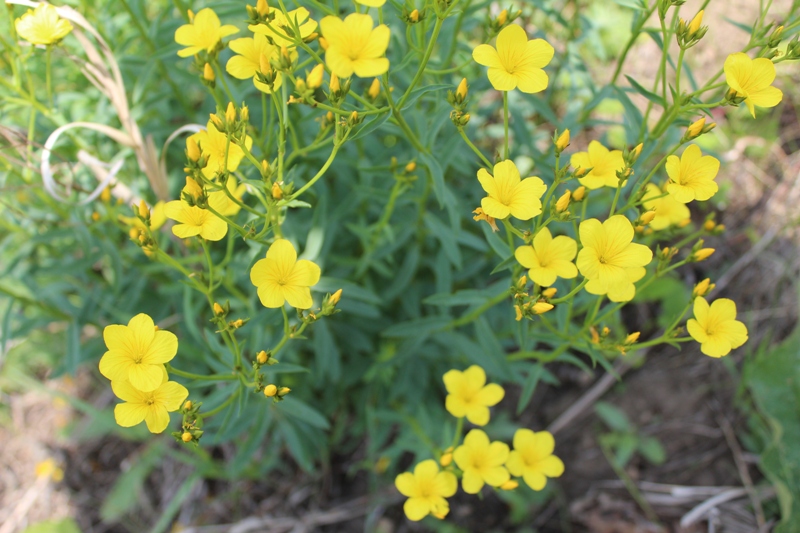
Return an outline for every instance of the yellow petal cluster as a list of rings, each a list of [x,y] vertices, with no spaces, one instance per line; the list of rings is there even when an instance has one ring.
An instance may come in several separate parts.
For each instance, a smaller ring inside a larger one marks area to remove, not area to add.
[[[296,45],[295,37],[289,28],[291,27],[289,21],[299,26],[300,33],[299,38],[304,39],[310,36],[317,29],[317,22],[309,18],[311,13],[305,8],[300,8],[290,11],[285,15],[279,8],[268,7],[264,15],[275,16],[269,24],[248,25],[248,29],[254,33],[263,35],[272,39],[276,46],[281,47],[292,47]]]
[[[19,18],[15,20],[15,28],[18,36],[34,45],[49,45],[57,43],[72,31],[73,27],[69,21],[61,18],[58,14],[56,8],[50,4],[39,3],[34,10],[29,10]]]
[[[522,478],[531,489],[539,491],[545,487],[548,478],[560,477],[564,471],[564,465],[561,459],[553,454],[555,442],[552,434],[546,431],[537,432],[527,429],[517,429],[513,439],[514,450],[510,452],[506,465],[511,475]]]
[[[735,53],[728,56],[724,64],[724,69],[727,85],[736,92],[738,97],[742,97],[751,114],[755,119],[755,106],[768,108],[776,106],[782,99],[783,94],[781,90],[771,85],[775,79],[776,73],[775,65],[770,59],[764,58],[752,59],[744,53]]]
[[[651,262],[653,255],[651,250],[646,246],[632,242],[634,235],[634,229],[630,221],[623,215],[615,215],[602,223],[596,219],[584,220],[578,228],[582,247],[577,257],[577,266],[580,272],[588,281],[585,288],[590,294],[607,295],[610,300],[616,302],[630,301],[635,295],[635,282],[643,278],[646,273],[645,266]]]
[[[146,392],[139,390],[127,381],[112,381],[111,386],[115,395],[124,402],[116,405],[114,410],[115,420],[121,427],[132,427],[144,421],[150,433],[161,433],[166,429],[169,423],[169,412],[177,411],[182,405],[188,394],[188,390],[181,384],[167,380],[166,372],[163,371],[163,381],[156,389]]]
[[[488,67],[488,78],[494,89],[502,91],[510,91],[516,88],[525,93],[537,93],[546,89],[549,79],[543,68],[550,63],[554,55],[554,48],[543,39],[528,40],[525,30],[519,25],[511,24],[503,29],[497,37],[496,48],[486,44],[480,45],[473,50],[473,59],[481,65]]]
[[[313,302],[309,288],[319,281],[321,273],[319,266],[309,260],[297,260],[297,254],[293,245],[287,239],[278,239],[271,245],[266,254],[266,258],[257,261],[251,270],[250,275],[251,282],[257,287],[257,293],[262,304],[268,308],[281,308],[286,301],[293,307],[300,309],[309,309]]]
[[[190,23],[179,27],[175,33],[175,41],[179,44],[187,47],[178,51],[179,57],[189,57],[204,51],[208,53],[213,53],[221,42],[223,38],[238,32],[238,27],[231,25],[222,25],[216,13],[211,8],[204,8],[198,12]]]
[[[182,200],[168,202],[165,206],[165,213],[167,217],[178,222],[172,229],[174,235],[181,238],[186,238],[198,236],[210,241],[218,241],[226,236],[228,229],[228,224],[211,211],[197,206],[193,206]],[[218,213],[223,214],[221,210],[230,209],[230,199],[221,191],[208,196],[208,205]]]
[[[685,204],[678,201],[670,194],[660,188],[654,184],[647,184],[645,193],[642,199],[644,208],[649,211],[652,210],[655,216],[649,224],[652,229],[657,231],[665,229],[671,226],[678,225],[690,217],[690,213],[689,209]]]
[[[278,58],[280,54],[279,47],[269,43],[266,36],[256,32],[252,38],[241,38],[230,41],[229,47],[236,55],[232,56],[226,64],[226,71],[232,76],[238,79],[252,79],[255,86],[262,92],[270,95],[273,89],[277,89],[282,85],[283,77],[280,72],[275,72],[275,78],[272,88],[257,79],[256,74],[260,72],[262,57],[267,61]]]
[[[622,152],[618,150],[610,150],[597,141],[591,141],[587,152],[578,152],[572,155],[570,161],[571,166],[576,169],[580,168],[586,170],[592,170],[579,179],[580,184],[594,191],[605,186],[616,188],[620,185],[616,172],[625,168],[625,164]]]
[[[209,120],[206,129],[193,134],[190,138],[200,146],[203,155],[206,159],[206,165],[203,169],[203,175],[209,179],[213,179],[217,173],[225,170],[227,159],[227,170],[231,172],[235,171],[245,156],[244,151],[234,142],[228,142],[228,137],[224,132],[220,132],[211,120]],[[252,138],[246,135],[244,144],[249,150],[252,146]]]
[[[577,276],[578,270],[573,261],[577,253],[577,244],[575,240],[567,236],[558,236],[553,238],[549,229],[545,227],[536,234],[531,245],[526,245],[518,247],[515,252],[516,259],[524,267],[529,269],[528,274],[531,280],[535,283],[545,287],[552,285],[558,277],[565,279],[572,279]]]
[[[700,149],[697,145],[693,144],[686,148],[680,158],[674,155],[668,157],[665,166],[669,179],[667,190],[674,199],[682,203],[688,203],[693,200],[704,201],[710,199],[718,190],[718,186],[714,180],[719,170],[720,164],[719,160],[711,156],[703,156]]]
[[[489,407],[496,405],[503,399],[505,392],[499,384],[486,384],[486,375],[484,370],[475,364],[463,371],[451,370],[444,374],[443,380],[448,393],[445,402],[445,407],[450,414],[458,418],[465,417],[473,424],[480,426],[486,425],[489,421],[490,415]]]
[[[458,468],[463,471],[462,486],[465,492],[469,494],[478,494],[485,484],[495,487],[499,487],[510,480],[509,470],[504,466],[509,457],[509,448],[507,444],[497,441],[491,442],[485,432],[479,429],[473,429],[465,437],[462,445],[456,448],[453,453],[453,458]]]
[[[381,24],[373,28],[374,24],[372,17],[366,14],[352,13],[343,20],[337,17],[327,16],[321,20],[320,25],[322,33],[328,44],[325,54],[325,62],[332,73],[341,78],[347,78],[353,75],[364,78],[380,76],[389,70],[389,60],[384,57],[390,38],[390,30],[388,26]]]
[[[177,338],[172,332],[157,330],[151,317],[142,313],[133,317],[127,325],[109,325],[104,329],[103,336],[108,350],[102,357],[99,364],[100,373],[113,382],[127,382],[140,391],[149,392],[158,388],[163,383],[164,364],[173,359],[177,352],[178,342]]]
[[[440,471],[436,461],[430,459],[420,462],[415,468],[413,473],[407,472],[398,475],[395,480],[395,485],[399,492],[408,498],[404,504],[404,511],[409,520],[418,521],[431,514],[441,519],[449,513],[449,504],[445,498],[451,497],[456,493],[458,484],[456,476],[452,472]]]
[[[698,296],[694,301],[694,318],[687,320],[687,330],[692,338],[701,344],[701,351],[706,355],[717,358],[727,355],[730,351],[743,345],[748,339],[748,332],[746,326],[736,319],[736,304],[732,300],[724,298],[715,300],[709,305],[706,299]]]
[[[482,199],[481,204],[482,210],[487,216],[497,219],[503,219],[511,215],[520,220],[529,220],[542,212],[541,198],[547,188],[543,181],[538,177],[529,177],[521,180],[519,171],[513,161],[507,160],[496,164],[493,169],[494,177],[485,169],[478,170],[477,177],[482,187],[488,196]]]

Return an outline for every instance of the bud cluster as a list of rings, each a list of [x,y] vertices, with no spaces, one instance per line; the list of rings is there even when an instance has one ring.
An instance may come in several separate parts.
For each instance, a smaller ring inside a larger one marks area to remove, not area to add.
[[[708,26],[702,26],[702,22],[704,11],[700,10],[688,24],[684,19],[680,19],[676,31],[676,38],[679,45],[683,50],[690,48],[695,45],[701,40],[708,30]]]
[[[514,21],[521,15],[521,11],[516,11],[512,8],[511,10],[505,9],[501,10],[495,18],[488,17],[487,24],[489,27],[491,33],[498,33],[507,25]]]
[[[201,430],[202,424],[202,419],[198,414],[203,402],[193,402],[187,399],[182,406],[179,411],[182,415],[182,423],[180,431],[170,432],[177,442],[186,444],[193,443],[197,446],[204,432]]]
[[[687,128],[681,140],[681,144],[692,140],[711,131],[716,127],[716,123],[713,122],[706,125],[706,117],[701,117],[701,118],[690,124]]]
[[[554,296],[556,289],[553,288],[545,289],[532,298],[527,291],[527,277],[523,275],[511,288],[512,289],[514,301],[515,319],[520,322],[523,318],[532,319],[534,316],[543,314],[555,308],[548,300]]]

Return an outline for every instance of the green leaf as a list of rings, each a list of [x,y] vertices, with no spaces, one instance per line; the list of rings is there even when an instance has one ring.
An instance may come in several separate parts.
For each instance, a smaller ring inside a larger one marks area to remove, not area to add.
[[[404,104],[401,111],[409,108],[420,98],[424,95],[433,92],[444,91],[442,90],[452,89],[453,86],[449,84],[438,84],[436,85],[432,85],[426,86],[413,90]]]
[[[531,399],[538,383],[544,371],[544,366],[539,363],[535,363],[531,366],[521,392],[517,407],[517,415],[521,414],[527,406]]]
[[[666,459],[666,452],[658,439],[650,437],[644,437],[640,439],[639,446],[639,451],[645,459],[654,464],[657,465],[663,464]]]
[[[32,525],[26,528],[22,533],[82,533],[77,523],[71,518],[66,518],[66,519],[41,522]]]
[[[631,426],[627,416],[623,411],[612,405],[606,402],[600,401],[595,406],[595,412],[604,422],[610,429],[621,432],[629,431]]]
[[[641,0],[612,0],[617,4],[623,7],[626,7],[637,10],[645,10],[646,7]]]
[[[278,407],[284,411],[287,416],[304,422],[314,427],[325,430],[329,429],[330,425],[327,419],[318,411],[304,402],[290,395],[285,397]]]
[[[634,79],[630,76],[626,75],[625,76],[633,88],[643,96],[652,102],[656,103],[662,107],[666,107],[663,98],[649,90],[645,88]]]
[[[440,207],[444,207],[445,190],[446,188],[443,171],[437,160],[430,153],[421,152],[419,155],[421,161],[428,169],[432,180],[434,193],[439,203]]]
[[[354,136],[350,137],[350,141],[366,136],[376,130],[386,122],[390,116],[390,113],[386,112],[375,116],[373,118],[369,119],[363,123]]]

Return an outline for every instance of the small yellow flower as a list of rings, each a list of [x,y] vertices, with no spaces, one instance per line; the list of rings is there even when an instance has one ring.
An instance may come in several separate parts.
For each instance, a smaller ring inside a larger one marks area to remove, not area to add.
[[[104,329],[103,336],[108,350],[102,357],[99,364],[100,373],[113,382],[129,381],[133,387],[146,392],[156,390],[161,384],[165,371],[163,365],[173,359],[177,352],[178,344],[177,338],[172,332],[157,330],[151,317],[142,313],[133,317],[127,325],[109,325]]]
[[[55,482],[59,482],[63,480],[64,474],[63,469],[59,467],[55,460],[51,458],[49,458],[36,464],[35,469],[35,473],[37,477],[43,477],[52,479]]]
[[[715,300],[710,306],[703,296],[694,299],[694,318],[687,321],[687,330],[692,338],[701,344],[701,351],[706,355],[717,358],[727,355],[730,351],[743,345],[748,339],[748,332],[746,326],[741,322],[736,320],[736,305],[732,300],[724,298]]]
[[[169,424],[169,413],[179,410],[188,395],[188,389],[176,382],[168,381],[164,371],[164,381],[154,390],[147,392],[139,390],[127,381],[112,381],[111,386],[115,395],[124,402],[115,406],[114,413],[117,424],[123,427],[132,427],[144,421],[150,433],[162,433]]]
[[[528,40],[526,32],[521,26],[513,24],[503,29],[497,37],[496,48],[484,43],[475,48],[472,55],[474,60],[481,65],[488,67],[488,78],[494,89],[502,91],[510,91],[516,88],[525,93],[537,93],[542,91],[547,87],[549,79],[543,68],[550,63],[554,54],[554,48],[543,39]]]
[[[462,486],[465,492],[472,494],[478,494],[485,484],[495,487],[499,487],[506,483],[510,478],[509,472],[504,465],[509,458],[509,448],[507,444],[497,441],[491,443],[485,432],[479,429],[473,429],[465,437],[462,445],[455,449],[453,456],[457,466],[463,471]]]
[[[699,262],[703,261],[711,256],[715,252],[715,248],[703,248],[691,254],[695,262]]]
[[[537,177],[528,177],[521,181],[519,172],[513,161],[505,160],[496,164],[493,169],[494,177],[486,169],[480,169],[477,174],[478,179],[482,187],[488,196],[482,199],[481,204],[482,210],[487,216],[497,219],[503,219],[511,215],[520,220],[529,220],[542,212],[541,198],[547,188],[543,181]]]
[[[34,10],[29,10],[22,16],[15,20],[15,28],[18,35],[23,39],[34,45],[49,45],[57,43],[72,31],[73,27],[71,23],[67,20],[60,18],[54,6],[44,3],[39,3]]]
[[[267,384],[269,385],[265,386],[263,392],[266,397],[273,397],[277,395],[278,391],[278,389],[276,385],[272,384]]]
[[[238,32],[238,27],[231,25],[221,25],[219,18],[211,8],[204,8],[197,13],[191,22],[178,28],[175,33],[175,42],[187,47],[177,52],[180,57],[187,57],[195,55],[202,51],[213,54],[223,38]]]
[[[565,279],[572,279],[577,276],[578,270],[573,261],[577,253],[577,244],[575,240],[567,236],[558,236],[553,238],[549,229],[545,227],[538,232],[534,238],[532,244],[518,247],[515,252],[515,256],[522,266],[529,269],[528,273],[531,280],[544,287],[552,285],[558,277]]]
[[[241,205],[231,199],[225,191],[219,190],[209,194],[209,204],[219,213],[225,216],[235,216],[241,209]],[[226,187],[231,196],[241,201],[247,189],[246,184],[237,184],[236,180],[232,176],[227,179]]]
[[[244,151],[233,142],[228,143],[228,138],[226,134],[218,130],[212,121],[209,121],[205,130],[195,133],[190,138],[200,146],[202,153],[206,158],[206,165],[203,169],[203,175],[209,179],[213,179],[216,173],[224,170],[227,152],[227,170],[231,172],[235,171],[244,157]],[[245,136],[245,145],[249,150],[252,146],[252,137]]]
[[[571,196],[571,190],[566,190],[561,197],[559,197],[556,203],[556,212],[561,213],[567,210],[570,204]]]
[[[386,0],[355,0],[358,4],[370,7],[373,7],[377,8],[382,6],[385,4]]]
[[[321,87],[323,80],[324,72],[324,66],[321,64],[317,64],[306,77],[306,85],[311,89],[316,89]]]
[[[271,245],[266,254],[266,258],[257,261],[251,270],[250,275],[251,282],[257,287],[257,293],[262,304],[268,308],[281,308],[286,301],[293,307],[300,309],[309,309],[313,303],[310,291],[310,287],[316,284],[319,280],[321,273],[319,266],[309,260],[297,260],[297,254],[294,247],[288,240],[278,239]]]
[[[322,19],[320,24],[321,30],[328,44],[325,54],[325,60],[332,73],[341,78],[347,78],[354,74],[363,78],[380,76],[389,70],[389,60],[384,55],[390,41],[390,28],[382,23],[373,29],[374,23],[372,17],[366,14],[352,13],[343,20],[333,16],[328,16]]]
[[[490,417],[489,407],[493,406],[501,401],[505,393],[504,389],[498,384],[486,384],[486,375],[484,370],[476,364],[463,371],[451,370],[444,374],[443,380],[448,393],[446,400],[445,407],[450,414],[458,418],[465,417],[473,424],[480,426],[486,425],[489,421]]]
[[[718,186],[714,180],[718,172],[720,165],[720,161],[711,156],[703,156],[700,149],[697,145],[693,144],[686,148],[680,158],[674,155],[668,157],[665,167],[669,180],[667,190],[674,199],[685,204],[693,200],[704,201],[710,199],[718,190]]]
[[[259,80],[256,76],[261,70],[261,63],[262,57],[268,61],[272,59],[277,59],[280,55],[280,48],[269,43],[266,36],[256,32],[252,38],[241,38],[230,41],[229,46],[231,50],[237,54],[231,57],[226,64],[226,71],[232,76],[238,79],[252,79],[255,87],[266,94],[270,94],[281,86],[283,81],[281,72],[276,72],[272,88]]]
[[[542,301],[538,301],[530,308],[533,313],[538,315],[543,314],[553,309],[555,306],[547,302]]]
[[[517,429],[513,439],[514,450],[510,452],[506,465],[510,473],[515,476],[521,477],[530,488],[536,491],[542,490],[545,486],[548,478],[560,477],[564,471],[564,465],[560,458],[553,454],[555,443],[552,434],[546,431],[537,432],[527,429]]]
[[[655,184],[649,183],[646,187],[646,192],[642,199],[644,208],[653,212],[655,216],[649,224],[652,229],[657,231],[665,229],[673,225],[677,225],[690,216],[689,208],[683,203],[679,202],[671,195],[662,190]]]
[[[751,59],[744,53],[735,53],[728,56],[724,64],[724,68],[727,84],[736,92],[738,96],[743,98],[752,116],[755,117],[755,106],[764,107],[775,107],[782,99],[783,94],[780,89],[771,86],[776,76],[776,70],[773,62],[769,59],[763,58]]]
[[[278,8],[269,7],[264,15],[274,14],[274,19],[270,22],[268,27],[266,24],[249,25],[248,29],[257,34],[261,34],[272,39],[278,47],[293,47],[296,43],[295,38],[291,32],[287,32],[284,28],[290,28],[289,20],[298,25],[300,32],[299,38],[304,39],[310,36],[317,28],[317,22],[309,18],[311,13],[305,8],[300,8],[287,12],[288,17]]]
[[[416,466],[413,473],[407,472],[398,475],[395,480],[395,485],[399,492],[408,498],[404,505],[404,512],[409,520],[418,521],[431,513],[438,518],[443,518],[449,510],[449,504],[445,498],[453,496],[457,490],[458,483],[454,474],[446,471],[440,471],[438,466],[434,460],[430,459],[421,462]]]
[[[599,189],[604,186],[617,188],[620,183],[616,173],[626,167],[622,152],[618,150],[610,150],[597,141],[591,141],[587,152],[577,152],[571,156],[570,163],[572,167],[586,170],[593,169],[578,180],[581,184],[591,190]]]
[[[178,222],[172,229],[173,234],[180,238],[186,238],[198,236],[210,241],[218,241],[226,236],[228,229],[228,224],[209,210],[190,205],[182,200],[168,202],[165,206],[165,213],[167,217]],[[210,207],[222,215],[220,210],[229,208],[230,201],[223,192],[210,195],[208,201]]]
[[[165,203],[162,201],[158,201],[150,210],[150,227],[151,231],[155,231],[163,226],[167,219],[165,212]],[[127,217],[120,215],[119,220],[133,228],[144,230],[146,225],[137,217]]]
[[[590,294],[602,295],[607,294],[610,300],[616,302],[630,301],[635,295],[634,283],[646,275],[645,266],[651,262],[653,255],[651,250],[646,246],[632,242],[634,235],[634,229],[630,221],[623,215],[615,215],[602,223],[596,219],[591,219],[581,222],[579,229],[580,240],[583,247],[579,252],[577,258],[577,266],[581,274],[589,280],[585,287]]]

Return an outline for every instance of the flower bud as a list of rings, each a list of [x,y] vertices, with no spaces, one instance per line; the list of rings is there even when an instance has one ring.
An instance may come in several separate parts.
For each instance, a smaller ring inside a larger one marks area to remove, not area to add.
[[[517,321],[521,321],[523,317],[523,314],[521,309],[519,305],[514,305],[515,315],[515,320]]]
[[[137,228],[131,228],[129,232],[129,234],[130,238],[137,241],[140,234],[140,230]]]
[[[193,137],[189,137],[186,141],[187,153],[187,158],[193,162],[197,162],[201,156],[201,152],[199,147],[197,143]]]
[[[499,27],[505,25],[508,20],[508,11],[504,8],[498,15],[496,20]]]
[[[590,169],[578,168],[574,171],[574,175],[576,178],[580,178],[584,176],[588,173]]]
[[[569,146],[570,142],[570,133],[569,129],[565,129],[558,137],[555,143],[556,154],[559,154],[565,150]]]
[[[452,452],[453,454],[453,447],[448,447],[443,453],[440,458],[439,462],[442,467],[447,467],[452,463],[453,457]]]
[[[340,91],[341,87],[340,86],[339,78],[335,74],[331,74],[331,78],[329,84],[329,86],[331,93],[335,93]]]
[[[341,288],[332,294],[328,301],[329,305],[336,305],[340,300],[343,291]]]
[[[502,490],[507,491],[508,491],[516,489],[519,485],[518,481],[514,480],[515,479],[510,479],[498,487]]]
[[[236,111],[235,107],[232,102],[229,102],[225,114],[226,123],[231,124],[235,122],[236,118]]]
[[[225,126],[221,118],[216,114],[211,113],[213,114],[210,114],[210,119],[211,121],[217,129],[218,131],[222,132],[225,130]]]
[[[565,211],[569,206],[571,198],[571,191],[567,190],[556,202],[556,212],[560,213]]]
[[[583,200],[585,196],[586,192],[586,188],[583,186],[579,186],[572,194],[572,198],[574,201],[579,202]]]
[[[547,312],[553,309],[554,307],[551,303],[543,302],[540,301],[533,305],[531,309],[534,314],[542,314]]]
[[[527,276],[523,275],[522,275],[517,282],[516,287],[522,290],[526,287],[528,281]]]
[[[99,221],[101,217],[99,213],[95,211],[96,212],[92,212],[91,217],[92,220],[96,222],[97,221]]]
[[[187,400],[183,405],[183,409],[187,411],[192,409],[193,405],[192,401]]]
[[[193,438],[192,434],[189,432],[183,432],[181,436],[181,440],[186,443],[190,442],[194,439]]]
[[[462,78],[462,79],[457,88],[456,94],[462,103],[467,97],[468,93],[468,84],[466,78]]]
[[[639,143],[638,145],[631,150],[629,157],[629,162],[631,165],[635,163],[638,159],[640,156],[643,149],[643,143]]]
[[[193,10],[189,9],[187,11],[187,17],[189,21],[190,24],[193,23],[195,14],[194,14]]]
[[[206,81],[211,82],[215,81],[215,74],[213,70],[213,69],[209,63],[205,63],[203,70],[203,77]]]
[[[277,395],[280,399],[281,398],[291,392],[291,389],[288,387],[282,387],[277,391]]]
[[[277,386],[273,384],[268,384],[270,385],[265,386],[263,392],[266,397],[273,397],[277,395],[278,391],[278,390]]]
[[[716,223],[713,220],[709,219],[704,222],[703,226],[704,230],[711,232],[716,227]]]
[[[256,9],[258,13],[261,17],[265,17],[269,12],[269,7],[266,0],[257,0],[256,5]]]
[[[632,344],[638,341],[638,340],[640,336],[640,332],[637,331],[630,334],[626,337],[624,344]]]
[[[695,262],[699,262],[704,260],[711,256],[715,252],[715,248],[703,248],[693,253]]]
[[[418,9],[413,9],[415,10],[411,11],[408,17],[411,23],[415,23],[419,22],[420,16]]]
[[[317,64],[311,71],[306,78],[306,84],[311,90],[316,89],[321,86],[323,81],[324,67],[322,64]]]
[[[415,171],[417,167],[416,161],[412,161],[405,165],[404,169],[406,173],[410,173]]]
[[[327,40],[323,37],[319,37],[318,41],[319,41],[320,46],[324,52],[325,51],[328,49],[328,44]]]
[[[659,254],[662,259],[666,259],[670,257],[672,253],[672,251],[669,247],[665,247],[660,250]]]
[[[683,228],[691,224],[691,218],[687,218],[678,222],[677,227],[679,228]]]
[[[270,357],[270,356],[266,351],[262,350],[256,355],[256,359],[258,363],[263,365],[267,363]]]
[[[245,105],[243,104],[239,112],[240,120],[244,122],[248,122],[249,120],[249,108]]]
[[[697,137],[702,134],[705,126],[705,117],[701,117],[701,118],[694,122],[687,128],[686,135],[687,138],[693,138]]]
[[[546,298],[553,298],[556,294],[558,289],[554,287],[550,287],[542,291],[542,296]]]
[[[380,92],[380,82],[378,78],[375,78],[372,82],[368,90],[368,94],[371,99],[374,100],[379,96]]]
[[[259,70],[262,75],[266,77],[270,77],[272,75],[273,69],[268,57],[262,53],[259,57]]]
[[[215,302],[213,305],[213,310],[215,315],[220,316],[224,314],[224,309],[219,303]]]
[[[279,200],[283,197],[283,193],[280,186],[277,182],[273,182],[271,189],[271,194],[273,199],[278,200]]]
[[[653,210],[654,211],[648,211],[640,215],[639,220],[642,225],[647,225],[651,223],[655,217],[657,213]]]
[[[704,13],[704,10],[700,10],[696,15],[689,24],[687,32],[690,36],[696,33],[701,27]]]
[[[109,187],[105,187],[101,193],[100,198],[104,203],[109,203],[111,199],[111,188]]]
[[[141,200],[138,207],[139,216],[146,219],[150,217],[150,211],[147,205],[144,200]]]
[[[692,295],[694,297],[704,296],[709,293],[712,285],[709,278],[705,278],[705,279],[696,284],[693,290]]]
[[[606,326],[602,328],[601,332],[601,336],[606,337],[610,334],[610,328]]]

